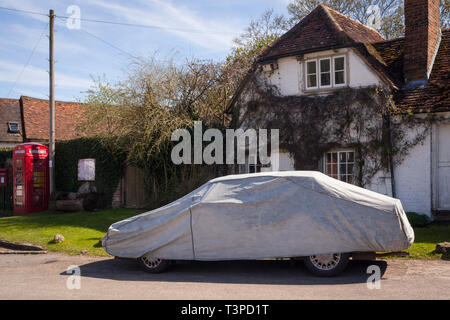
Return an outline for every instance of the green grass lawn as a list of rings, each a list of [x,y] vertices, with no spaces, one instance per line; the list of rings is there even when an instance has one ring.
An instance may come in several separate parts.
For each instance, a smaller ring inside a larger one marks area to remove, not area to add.
[[[25,242],[42,245],[49,251],[58,251],[73,255],[80,254],[82,250],[87,250],[87,255],[105,256],[109,256],[99,244],[99,241],[106,232],[109,226],[113,223],[138,214],[143,210],[119,209],[109,209],[96,212],[76,212],[72,213],[52,212],[48,211],[21,216],[16,216],[0,218],[0,239],[15,242]],[[57,234],[61,234],[65,237],[65,241],[61,243],[52,243],[53,237]]]
[[[437,243],[444,242],[450,242],[450,225],[439,225],[434,223],[424,227],[420,227],[414,228],[415,235],[415,239],[414,243],[411,248],[407,250],[410,254],[409,258],[430,259],[438,259],[442,257],[442,254],[435,253],[434,251]],[[449,258],[448,253],[444,258]]]
[[[50,212],[49,211],[22,216],[17,216],[0,218],[0,239],[16,242],[27,242],[42,245],[49,251],[58,251],[73,255],[79,254],[83,250],[87,250],[87,254],[91,255],[104,256],[108,255],[99,244],[99,241],[112,223],[139,214],[143,210],[119,209],[109,209],[97,212],[78,212],[72,213]],[[437,243],[445,241],[450,241],[450,225],[441,225],[431,224],[426,227],[419,228],[415,228],[415,242],[412,247],[408,250],[410,254],[409,258],[420,259],[438,259],[442,257],[442,254],[433,253]],[[65,237],[65,241],[61,243],[52,243],[53,236],[59,233]]]

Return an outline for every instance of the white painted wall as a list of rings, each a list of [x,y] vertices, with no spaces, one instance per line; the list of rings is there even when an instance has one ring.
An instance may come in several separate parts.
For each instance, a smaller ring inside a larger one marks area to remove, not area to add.
[[[262,168],[261,172],[262,171],[264,172],[271,171],[288,171],[295,170],[294,165],[294,159],[290,156],[291,155],[287,152],[280,151],[279,153],[272,153],[270,159],[271,157],[271,164],[270,168]]]
[[[299,84],[300,77],[301,65],[294,56],[294,58],[290,57],[290,58],[279,59],[278,66],[279,87],[281,95],[298,95],[300,91],[300,82]]]
[[[348,54],[349,74],[349,86],[354,88],[356,87],[360,87],[376,85],[381,85],[382,83],[380,79],[360,57],[355,54],[353,50],[350,50]]]
[[[431,130],[430,130],[425,139],[419,144],[410,149],[408,153],[400,164],[394,167],[394,173],[396,194],[396,198],[401,200],[405,211],[410,211],[425,214],[431,217],[432,175]],[[368,189],[385,195],[392,196],[391,173],[386,171],[381,170],[372,178],[370,183],[364,187]],[[406,134],[411,137],[415,137],[415,129]]]
[[[279,89],[281,95],[301,95],[305,93],[313,93],[315,90],[304,90],[305,86],[304,84],[305,80],[304,67],[305,60],[336,55],[346,55],[347,81],[349,87],[360,87],[378,85],[382,83],[380,79],[360,57],[351,49],[344,48],[335,51],[330,50],[312,53],[304,55],[303,60],[299,61],[296,57],[289,57],[277,59],[278,69],[268,72],[263,73],[269,84],[274,85]]]
[[[415,146],[409,152],[408,156],[403,160],[401,164],[395,167],[394,170],[396,197],[401,200],[405,211],[411,211],[426,214],[431,216],[431,157],[430,134],[428,134],[423,143]]]

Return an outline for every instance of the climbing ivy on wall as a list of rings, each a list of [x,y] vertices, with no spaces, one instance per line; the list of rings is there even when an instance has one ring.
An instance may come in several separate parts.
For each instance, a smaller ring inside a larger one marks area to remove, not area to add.
[[[104,138],[82,138],[74,140],[62,141],[57,142],[55,148],[55,187],[57,191],[63,191],[76,192],[83,182],[78,181],[78,159],[95,158],[95,185],[99,193],[103,194],[105,204],[108,205],[111,203],[113,193],[114,193],[120,180],[124,173],[126,156],[125,152],[111,143],[107,143]]]
[[[355,149],[357,155],[356,178],[360,186],[366,186],[378,171],[383,170],[390,171],[392,166],[401,162],[412,147],[423,142],[430,127],[431,118],[418,118],[410,114],[401,112],[396,107],[389,92],[379,87],[353,88],[342,88],[324,95],[281,96],[275,87],[260,79],[256,73],[247,84],[245,94],[237,103],[233,114],[240,119],[234,126],[246,128],[280,129],[280,148],[289,152],[293,157],[296,170],[318,170],[321,158],[325,152],[335,148],[343,147]]]

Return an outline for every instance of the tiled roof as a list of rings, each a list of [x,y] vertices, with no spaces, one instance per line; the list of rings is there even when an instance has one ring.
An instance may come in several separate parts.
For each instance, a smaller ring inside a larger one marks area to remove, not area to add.
[[[0,142],[13,143],[19,143],[23,142],[22,133],[22,126],[19,101],[18,99],[12,99],[0,98]],[[8,127],[8,122],[13,122],[18,123],[19,127],[20,133],[10,133]]]
[[[403,89],[404,83],[403,69],[404,51],[404,38],[384,40],[378,32],[323,5],[320,5],[295,26],[267,48],[262,51],[258,61],[264,63],[283,57],[324,50],[343,47],[351,47],[357,55],[367,62],[378,75],[383,80],[394,89],[394,98],[397,105],[400,109],[415,112],[427,112],[450,111],[450,29],[442,30],[442,39],[427,86],[411,89]]]
[[[280,57],[328,49],[348,46],[352,44],[359,43],[382,41],[384,39],[377,31],[341,14],[334,10],[324,5],[319,6],[281,37],[262,52],[260,56],[260,61],[272,60]]]
[[[401,90],[396,94],[395,99],[396,105],[403,110],[409,110],[413,112],[431,112],[450,111],[450,29],[442,30],[442,37],[439,49],[435,59],[427,86],[411,89],[405,89]],[[398,67],[391,67],[394,69]]]
[[[384,71],[392,80],[395,83],[400,87],[403,85],[403,54],[404,50],[403,48],[404,38],[398,38],[385,41],[372,43],[372,45],[381,58],[385,67]]]
[[[27,141],[45,141],[49,139],[49,101],[25,96],[21,96],[21,101],[25,126],[25,133]],[[67,102],[55,101],[55,123],[56,121],[55,136],[55,140],[67,140],[79,138],[80,136],[77,131],[77,127],[83,122],[83,113],[86,107],[85,105],[72,102]]]

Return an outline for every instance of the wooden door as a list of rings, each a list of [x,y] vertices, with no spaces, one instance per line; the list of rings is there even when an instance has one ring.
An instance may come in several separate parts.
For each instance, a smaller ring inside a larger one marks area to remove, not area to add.
[[[437,191],[437,197],[436,202],[438,211],[450,211],[450,124],[441,124],[437,126],[437,144],[436,167]]]
[[[124,183],[124,189],[125,207],[130,208],[142,208],[146,206],[148,198],[146,192],[144,182],[144,175],[142,170],[138,168],[134,167],[127,167],[126,169]]]

